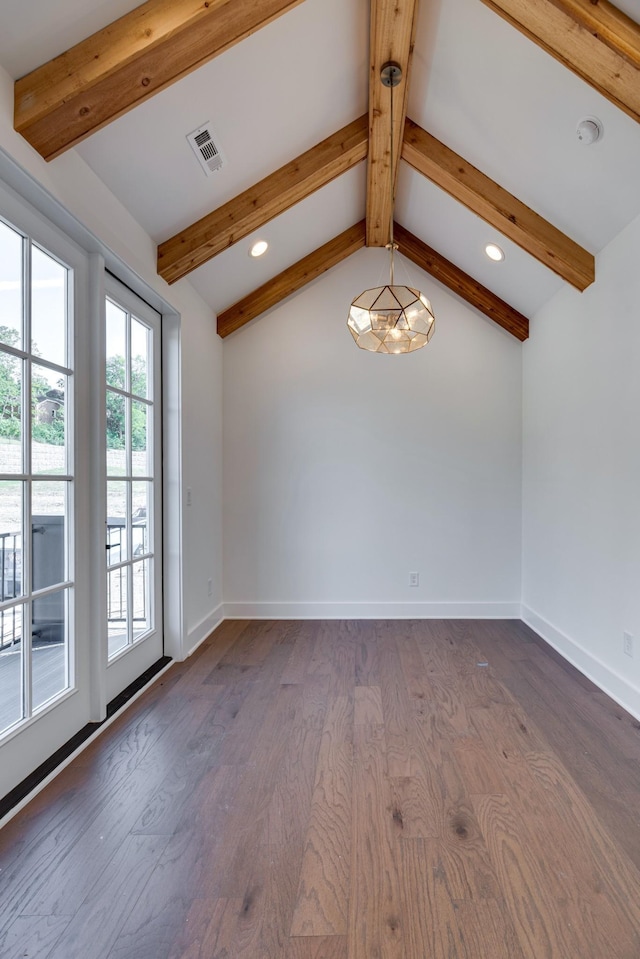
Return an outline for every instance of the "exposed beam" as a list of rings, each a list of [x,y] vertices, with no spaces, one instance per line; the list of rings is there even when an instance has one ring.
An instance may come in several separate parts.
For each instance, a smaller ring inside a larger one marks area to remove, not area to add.
[[[365,246],[365,220],[348,229],[290,267],[217,316],[217,332],[222,338],[227,336],[304,286],[361,248]]]
[[[592,255],[480,171],[412,121],[406,119],[402,156],[409,164],[545,265],[581,291],[595,280],[595,261]]]
[[[624,57],[637,68],[640,68],[640,26],[633,20],[606,0],[560,0],[559,6],[590,32],[617,53]]]
[[[119,116],[237,43],[298,4],[301,0],[180,0],[150,0],[16,82],[14,126],[46,160],[50,160]]]
[[[521,341],[527,340],[529,333],[529,322],[527,318],[493,293],[398,224],[394,224],[394,237],[400,252],[420,267]]]
[[[640,26],[604,0],[483,0],[484,3],[583,79],[634,119],[640,122]]]
[[[366,213],[368,246],[385,246],[389,240],[389,228],[406,114],[410,61],[414,42],[417,0],[371,0],[369,99],[369,142]],[[402,81],[393,91],[393,171],[390,170],[390,90],[381,83],[381,68],[389,61],[396,61],[402,69]]]
[[[346,126],[244,192],[158,246],[158,272],[168,283],[173,283],[320,188],[364,159],[367,153],[367,119],[365,115]]]
[[[220,314],[217,321],[217,331],[222,338],[227,336],[284,299],[365,245],[365,221],[361,221],[278,275]],[[529,333],[529,322],[527,318],[398,224],[394,222],[394,237],[400,252],[420,267],[520,340],[525,340]]]

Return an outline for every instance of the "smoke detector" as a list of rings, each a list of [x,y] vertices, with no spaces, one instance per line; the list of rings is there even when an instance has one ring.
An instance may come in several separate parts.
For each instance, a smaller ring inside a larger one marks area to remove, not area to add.
[[[206,175],[210,176],[221,169],[225,163],[225,159],[219,144],[214,137],[210,121],[190,133],[186,137]]]
[[[577,124],[577,134],[578,138],[583,144],[588,145],[595,143],[603,137],[603,125],[596,117],[585,117]]]

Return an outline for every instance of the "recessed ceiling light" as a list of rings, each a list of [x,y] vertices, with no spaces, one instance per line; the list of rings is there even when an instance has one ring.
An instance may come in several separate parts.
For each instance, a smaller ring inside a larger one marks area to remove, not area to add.
[[[252,257],[259,257],[263,255],[268,248],[268,241],[260,240],[255,243],[251,247],[249,252]]]
[[[485,252],[488,257],[492,260],[498,262],[504,260],[505,255],[502,249],[495,244],[491,243],[485,246]]]

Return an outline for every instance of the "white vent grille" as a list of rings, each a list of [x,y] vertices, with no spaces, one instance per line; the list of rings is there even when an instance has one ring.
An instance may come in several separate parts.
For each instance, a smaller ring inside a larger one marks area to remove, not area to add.
[[[193,131],[186,137],[192,148],[202,168],[207,176],[209,176],[218,171],[223,167],[225,160],[219,145],[215,142],[210,123],[207,123]]]

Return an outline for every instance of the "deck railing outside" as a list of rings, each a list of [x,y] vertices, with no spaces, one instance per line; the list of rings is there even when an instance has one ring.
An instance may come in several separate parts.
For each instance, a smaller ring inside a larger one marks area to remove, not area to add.
[[[22,592],[22,541],[20,531],[0,532],[0,603],[19,597]],[[126,618],[126,606],[127,598],[124,586],[124,572],[121,567],[109,576],[107,582],[107,610],[109,623],[125,622]],[[22,638],[22,610],[20,606],[14,606],[0,611],[0,651],[18,644]],[[126,526],[123,520],[110,519],[107,524],[107,545],[110,550],[111,562],[117,564],[122,556],[123,537]],[[146,539],[146,523],[142,523],[138,520],[133,526],[133,547],[134,555],[143,550]],[[146,608],[135,608],[133,620],[146,621]],[[144,590],[138,600],[144,605]]]
[[[20,531],[10,531],[0,533],[0,603],[15,598],[21,594],[21,563],[22,555]],[[0,612],[0,650],[21,640],[22,615],[21,610],[14,607]]]

